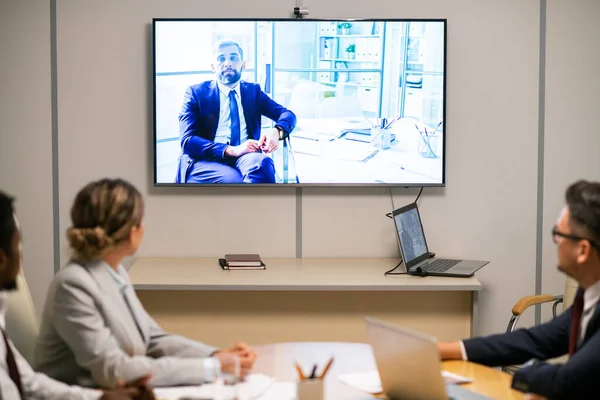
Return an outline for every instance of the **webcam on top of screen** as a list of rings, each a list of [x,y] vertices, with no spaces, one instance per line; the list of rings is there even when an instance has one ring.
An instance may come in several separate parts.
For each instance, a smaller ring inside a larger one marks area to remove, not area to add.
[[[308,15],[308,9],[307,7],[297,6],[293,8],[293,13],[296,18],[299,19],[303,18],[303,17]]]

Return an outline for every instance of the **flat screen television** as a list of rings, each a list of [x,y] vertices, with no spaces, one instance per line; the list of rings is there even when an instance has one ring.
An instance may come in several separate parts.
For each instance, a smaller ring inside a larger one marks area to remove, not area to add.
[[[441,186],[445,185],[446,101],[446,19],[375,19],[347,20],[281,19],[157,19],[153,21],[154,129],[154,185],[159,186],[241,185],[336,186]]]

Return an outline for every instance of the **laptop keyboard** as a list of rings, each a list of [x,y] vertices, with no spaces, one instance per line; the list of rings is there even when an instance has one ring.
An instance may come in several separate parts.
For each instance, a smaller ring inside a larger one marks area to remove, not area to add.
[[[435,259],[435,260],[429,262],[423,269],[428,272],[442,272],[446,271],[462,261],[460,260]]]

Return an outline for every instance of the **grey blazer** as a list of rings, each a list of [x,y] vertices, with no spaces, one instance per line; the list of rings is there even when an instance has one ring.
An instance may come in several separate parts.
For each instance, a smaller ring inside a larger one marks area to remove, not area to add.
[[[119,266],[119,274],[129,284],[122,295],[118,284],[104,262],[98,261],[82,265],[71,262],[56,275],[50,286],[44,309],[34,355],[34,368],[60,381],[85,386],[99,385],[103,387],[114,387],[118,379],[126,382],[151,374],[150,384],[154,386],[189,385],[204,383],[204,361],[217,349],[198,342],[168,333],[162,330],[143,308],[134,291],[124,268]],[[127,305],[124,295],[131,304],[132,313]]]

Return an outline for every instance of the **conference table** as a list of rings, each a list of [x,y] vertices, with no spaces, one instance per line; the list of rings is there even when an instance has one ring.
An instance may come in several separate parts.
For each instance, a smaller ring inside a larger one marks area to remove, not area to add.
[[[310,371],[316,362],[319,372],[330,358],[335,358],[324,380],[324,400],[372,400],[374,396],[345,384],[338,378],[339,374],[366,372],[376,370],[376,365],[370,345],[362,343],[316,342],[297,342],[265,345],[256,347],[257,358],[253,372],[265,374],[274,377],[278,381],[296,381],[298,376],[294,364],[298,363],[304,371]],[[461,385],[465,388],[494,399],[520,400],[524,398],[524,394],[510,388],[511,376],[495,369],[464,361],[448,361],[442,363],[442,369],[451,372],[474,379],[472,383]]]

